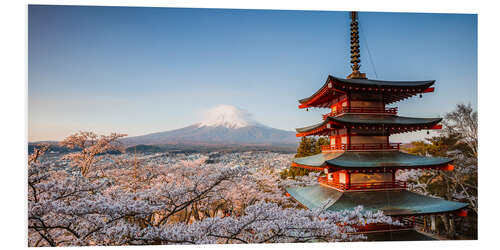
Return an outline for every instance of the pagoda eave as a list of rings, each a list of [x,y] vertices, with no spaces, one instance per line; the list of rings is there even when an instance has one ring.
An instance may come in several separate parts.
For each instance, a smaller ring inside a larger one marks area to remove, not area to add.
[[[384,98],[383,103],[388,104],[393,103],[419,94],[433,92],[434,88],[429,87],[435,83],[435,80],[421,81],[387,81],[363,79],[347,79],[339,78],[329,75],[324,85],[311,96],[299,100],[299,108],[308,108],[312,107],[323,108],[328,108],[331,104],[331,100],[340,94],[357,92],[370,93],[383,93]]]
[[[325,161],[327,165],[336,168],[357,170],[369,168],[392,168],[403,169],[426,168],[438,168],[446,166],[452,162],[452,159],[440,157],[426,157],[404,153],[399,151],[395,151],[381,152],[377,151],[373,152],[359,152],[347,151],[340,156]]]
[[[374,125],[397,126],[432,126],[440,122],[443,118],[423,118],[405,117],[393,115],[383,115],[361,114],[351,114],[347,113],[339,116],[331,116],[327,117],[325,121],[332,121],[335,125],[350,126],[357,126],[355,125],[364,126]]]
[[[418,131],[421,130],[429,130],[440,129],[443,127],[438,124],[443,118],[419,118],[403,117],[392,115],[386,115],[354,114],[344,114],[340,116],[328,116],[323,122],[306,127],[296,129],[297,132],[296,137],[311,136],[317,136],[328,135],[332,130],[336,129],[349,128],[358,129],[377,130],[384,131],[383,133],[393,134]]]
[[[292,164],[297,167],[302,167],[317,170],[321,170],[327,167],[332,170],[348,170],[352,172],[377,172],[394,169],[429,169],[444,170],[448,171],[453,170],[453,166],[451,165],[452,159],[441,157],[426,157],[404,153],[399,151],[342,151],[338,151],[318,154],[312,156],[296,158],[292,160]]]
[[[387,167],[368,167],[364,166],[356,167],[347,167],[337,166],[329,164],[322,169],[328,168],[330,171],[347,170],[348,173],[373,173],[386,172],[390,172],[394,170],[416,170],[420,169],[427,170],[437,170],[450,171],[454,169],[454,166],[450,164],[445,163],[443,164],[434,165],[416,166],[401,166],[395,167],[391,166]],[[304,164],[300,166],[305,166]]]
[[[401,217],[408,216],[436,214],[449,213],[457,212],[467,207],[466,203],[443,200],[444,199],[430,197],[403,190],[372,191],[360,192],[343,192],[317,184],[312,186],[287,188],[287,192],[297,201],[304,206],[310,209],[314,209],[326,207],[326,210],[337,212],[353,208],[357,206],[362,205],[365,211],[374,211],[381,210],[385,215]],[[327,204],[329,200],[334,204]]]
[[[294,163],[296,162],[292,162],[291,166],[293,167],[297,167],[310,170],[317,171],[323,171],[325,167],[323,166],[315,167],[317,166],[310,166]]]
[[[340,152],[334,152],[322,153],[310,156],[304,157],[295,158],[292,160],[292,164],[295,164],[296,167],[300,167],[304,166],[313,168],[322,169],[326,166],[326,161],[337,157],[344,153],[343,151],[338,151]]]

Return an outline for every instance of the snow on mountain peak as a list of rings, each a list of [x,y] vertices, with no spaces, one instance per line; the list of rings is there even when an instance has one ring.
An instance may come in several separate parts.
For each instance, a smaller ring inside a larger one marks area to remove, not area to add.
[[[206,114],[206,118],[199,124],[199,127],[208,126],[212,127],[216,127],[221,126],[229,128],[240,128],[256,124],[256,122],[251,118],[251,114],[248,112],[231,105],[219,105],[209,110]]]

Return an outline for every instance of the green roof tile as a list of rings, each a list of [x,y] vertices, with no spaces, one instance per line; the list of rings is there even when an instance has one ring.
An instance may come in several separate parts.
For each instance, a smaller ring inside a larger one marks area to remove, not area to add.
[[[443,118],[422,118],[406,117],[391,115],[385,115],[363,114],[343,114],[345,115],[327,117],[323,122],[313,125],[301,128],[297,128],[296,131],[299,133],[307,132],[313,130],[322,126],[331,121],[342,124],[377,125],[383,125],[392,126],[405,125],[409,126],[411,125],[420,126],[433,125],[439,123]]]
[[[452,160],[448,158],[438,157],[426,157],[404,153],[397,151],[368,151],[364,152],[356,151],[340,151],[336,152],[322,153],[307,157],[295,158],[292,161],[297,164],[314,167],[332,166],[333,167],[348,169],[367,168],[413,168],[424,167],[441,166],[449,164]]]
[[[407,87],[411,88],[415,87],[420,88],[427,88],[431,86],[435,83],[435,80],[417,81],[385,81],[381,80],[359,79],[345,79],[336,77],[329,75],[325,82],[325,84],[311,96],[306,98],[300,99],[298,103],[304,103],[308,101],[318,94],[322,89],[327,87],[328,82],[332,81],[333,82],[340,82],[349,85],[353,86],[368,87],[378,87],[376,88],[385,87]]]
[[[365,87],[418,87],[425,88],[429,87],[435,83],[435,80],[415,81],[386,81],[382,80],[360,79],[347,79],[335,77],[330,75],[327,81],[331,79],[331,80],[348,84],[357,85],[361,85]]]
[[[343,154],[335,158],[326,161],[326,165],[348,169],[363,168],[377,168],[384,167],[409,168],[437,166],[445,165],[451,162],[452,160],[448,158],[438,157],[426,157],[404,153],[397,151],[370,151],[366,152],[352,151],[345,151]]]
[[[312,186],[287,188],[287,192],[298,202],[310,209],[321,208],[325,208],[331,211],[341,211],[347,209],[351,209],[362,204],[365,210],[371,211],[382,210],[386,215],[397,216],[417,215],[452,212],[465,208],[468,204],[457,202],[444,200],[439,198],[435,198],[417,194],[406,190],[384,191],[341,192],[318,184]],[[330,198],[333,204],[326,204]]]
[[[327,120],[330,120],[344,124],[370,124],[400,125],[427,125],[439,123],[443,118],[422,118],[406,117],[391,115],[385,115],[363,114],[344,114],[344,115],[333,117],[328,117]]]
[[[325,166],[325,162],[341,155],[345,152],[341,151],[340,151],[338,152],[326,153],[322,153],[311,156],[298,158],[294,158],[292,161],[298,164],[303,165],[315,167],[318,167]]]

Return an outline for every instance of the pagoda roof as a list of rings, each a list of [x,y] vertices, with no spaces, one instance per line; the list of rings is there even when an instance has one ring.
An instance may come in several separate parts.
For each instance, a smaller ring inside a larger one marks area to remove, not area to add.
[[[332,117],[332,115],[325,120],[329,121],[333,121],[342,124],[365,124],[369,125],[373,124],[396,125],[431,125],[439,123],[443,118],[420,118],[406,117],[391,115],[385,115],[363,114],[342,114],[344,115]]]
[[[305,127],[300,128],[296,128],[296,132],[301,133],[309,132],[315,130],[315,129],[319,129],[323,127],[325,127],[328,122],[326,120],[320,123]]]
[[[329,123],[342,127],[346,125],[383,125],[388,127],[395,126],[416,126],[421,128],[412,128],[411,130],[425,129],[429,129],[433,126],[440,122],[443,118],[421,118],[405,117],[393,115],[386,115],[364,114],[345,114],[338,116],[328,116],[323,122],[313,125],[301,128],[297,128],[296,131],[299,133],[310,133],[323,132],[328,129],[326,126]]]
[[[360,205],[363,205],[365,211],[373,211],[382,210],[385,215],[397,216],[421,215],[453,212],[465,208],[468,204],[457,202],[444,200],[444,199],[430,197],[418,194],[405,190],[377,191],[342,192],[318,184],[313,186],[286,188],[287,192],[298,202],[310,209],[325,208],[330,211],[340,211],[348,209],[352,209]]]
[[[386,81],[382,80],[360,79],[345,79],[336,77],[329,75],[328,80],[336,81],[347,84],[352,85],[357,85],[365,87],[419,87],[426,88],[430,86],[435,83],[435,80],[415,81]]]
[[[441,157],[426,157],[404,153],[399,151],[370,151],[366,152],[360,151],[346,151],[338,157],[326,161],[325,163],[330,166],[346,169],[358,169],[386,167],[395,168],[415,168],[437,166],[445,166],[452,162],[452,159]]]
[[[302,157],[293,159],[293,162],[297,164],[302,165],[314,167],[325,167],[326,165],[326,161],[333,159],[337,157],[338,157],[344,153],[343,151],[338,151],[340,152],[333,152],[321,153],[314,155],[306,157]]]
[[[361,169],[392,168],[404,169],[421,168],[440,167],[445,166],[452,162],[452,159],[440,157],[427,157],[409,154],[398,151],[340,151],[336,152],[321,153],[311,156],[298,158],[294,158],[292,162],[298,165],[309,167],[331,167],[343,169],[350,169],[354,170]]]
[[[336,77],[329,75],[326,80],[323,86],[310,96],[299,100],[300,108],[311,107],[326,107],[325,104],[328,100],[329,93],[333,98],[335,92],[370,92],[374,91],[377,92],[387,93],[387,97],[383,99],[385,103],[392,103],[412,96],[421,93],[434,91],[428,88],[435,83],[435,80],[417,81],[389,81],[365,79],[345,79]]]

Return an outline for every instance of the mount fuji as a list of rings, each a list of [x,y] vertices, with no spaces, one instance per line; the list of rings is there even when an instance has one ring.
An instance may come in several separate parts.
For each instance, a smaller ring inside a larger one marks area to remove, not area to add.
[[[282,130],[269,127],[254,121],[249,113],[230,105],[219,105],[207,112],[205,119],[198,123],[183,128],[139,136],[123,138],[122,142],[127,145],[137,145],[141,144],[150,145],[180,144],[185,145],[244,145],[263,146],[282,145],[297,146],[298,140],[295,135],[295,132]]]

